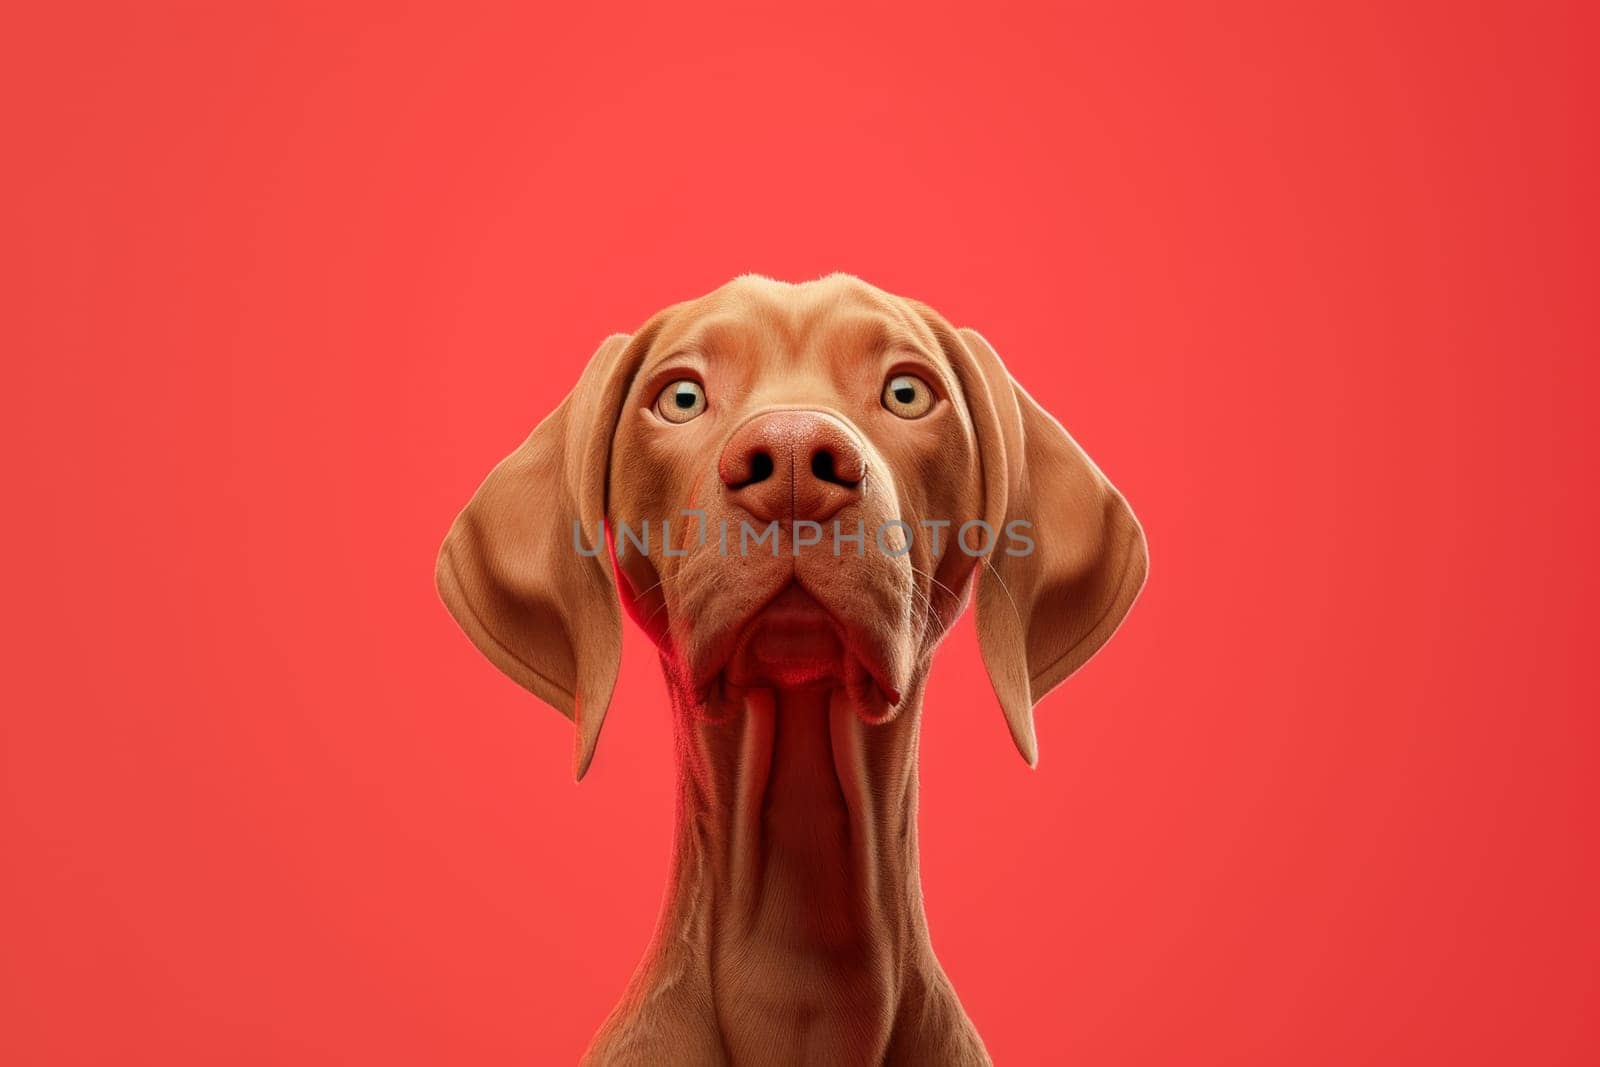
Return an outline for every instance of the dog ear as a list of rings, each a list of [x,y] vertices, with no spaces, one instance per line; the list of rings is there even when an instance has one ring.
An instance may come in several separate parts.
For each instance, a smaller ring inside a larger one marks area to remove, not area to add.
[[[611,444],[620,409],[644,346],[630,346],[628,335],[609,337],[592,357],[575,388],[515,451],[492,470],[451,527],[438,556],[435,579],[440,596],[459,625],[484,655],[506,675],[576,722],[574,774],[580,780],[589,766],[617,676],[621,645],[621,620],[613,570],[603,528]]]
[[[979,374],[964,382],[978,433],[986,496],[985,517],[994,529],[995,548],[979,566],[977,628],[982,655],[1017,748],[1031,767],[1038,762],[1032,706],[1091,658],[1117,628],[1139,594],[1148,569],[1144,534],[1128,504],[1066,431],[1014,381],[986,340],[973,329],[956,331]],[[1032,541],[1031,551],[1016,533]]]

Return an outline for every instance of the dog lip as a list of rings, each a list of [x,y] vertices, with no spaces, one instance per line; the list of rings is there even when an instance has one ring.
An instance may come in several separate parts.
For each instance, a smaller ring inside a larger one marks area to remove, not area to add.
[[[876,656],[867,654],[859,637],[852,632],[852,628],[839,619],[821,600],[807,589],[797,574],[763,611],[752,617],[752,624],[763,614],[782,604],[781,611],[786,612],[794,608],[801,619],[814,618],[832,627],[848,658],[861,666],[886,697],[891,707],[899,704],[901,695],[897,688],[890,684]],[[786,600],[792,588],[798,594],[794,598]],[[786,614],[783,621],[788,622],[790,618]]]
[[[812,644],[818,652],[824,652],[829,637],[833,646],[832,655],[850,654],[845,629],[836,618],[805,590],[796,578],[791,577],[763,606],[749,615],[738,629],[736,638],[726,659],[718,669],[725,670],[736,661],[752,657],[760,659],[771,649],[763,639],[775,637],[780,648],[791,642],[798,645]]]
[[[866,674],[881,691],[891,706],[898,706],[902,695],[898,688],[890,683],[880,657],[870,652],[871,646],[867,640],[825,606],[821,599],[808,591],[798,574],[791,583],[805,594],[807,600],[816,605],[828,622],[834,627],[848,658],[863,668]]]
[[[792,578],[760,610],[752,615],[746,624],[747,628],[763,622],[790,625],[804,625],[821,623],[838,628],[838,621],[815,597],[808,592],[797,578]]]
[[[768,628],[800,628],[825,626],[831,629],[848,663],[855,663],[881,691],[891,706],[898,706],[902,694],[891,684],[876,657],[866,653],[862,641],[795,576],[791,575],[760,607],[750,613],[737,630],[724,655],[705,665],[701,678],[696,679],[695,692],[704,698],[715,681],[746,648],[757,631]]]

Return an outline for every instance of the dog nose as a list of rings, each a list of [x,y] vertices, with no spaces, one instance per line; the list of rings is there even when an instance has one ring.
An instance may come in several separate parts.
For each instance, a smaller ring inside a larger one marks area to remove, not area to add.
[[[822,522],[861,497],[865,476],[865,458],[857,437],[839,420],[819,412],[779,411],[758,416],[742,424],[725,446],[719,459],[718,472],[732,499],[763,521],[790,519]]]

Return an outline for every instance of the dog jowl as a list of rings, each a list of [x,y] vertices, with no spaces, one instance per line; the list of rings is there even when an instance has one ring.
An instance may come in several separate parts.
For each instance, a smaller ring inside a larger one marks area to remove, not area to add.
[[[576,722],[575,774],[589,768],[618,670],[623,608],[658,646],[676,721],[679,794],[674,866],[656,933],[623,998],[599,1029],[585,1060],[596,1064],[974,1064],[989,1058],[930,947],[917,868],[917,736],[930,657],[975,590],[980,649],[1007,727],[1026,762],[1037,762],[1033,705],[1092,656],[1126,616],[1147,573],[1144,535],[1125,501],[1055,420],[1026,394],[978,332],[953,327],[928,307],[839,274],[797,286],[749,276],[655,315],[637,333],[607,338],[565,400],[486,479],[451,528],[438,559],[438,589],[462,629],[499,669]]]

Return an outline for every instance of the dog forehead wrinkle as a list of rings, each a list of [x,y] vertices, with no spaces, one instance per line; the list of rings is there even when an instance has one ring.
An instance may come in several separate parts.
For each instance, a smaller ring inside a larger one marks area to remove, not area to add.
[[[739,351],[749,347],[756,323],[747,316],[726,312],[714,312],[707,314],[684,313],[657,339],[656,348],[650,361],[651,367],[688,353],[709,355],[730,350]]]
[[[663,333],[646,367],[647,374],[661,365],[679,359],[691,359],[711,370],[724,367],[746,372],[765,368],[776,356],[790,363],[802,347],[800,327],[790,310],[780,305],[722,308],[702,314],[685,314],[675,328]]]
[[[866,347],[879,348],[895,341],[902,341],[915,348],[925,348],[932,339],[927,329],[905,300],[847,275],[835,275],[811,284],[818,287],[812,293],[813,299],[804,307],[804,317],[812,326],[834,326],[842,329],[864,331],[862,339]]]
[[[659,331],[645,370],[648,374],[665,361],[691,356],[716,366],[728,363],[754,373],[758,382],[774,374],[786,379],[812,370],[833,380],[849,376],[864,360],[876,360],[889,350],[903,349],[945,374],[943,351],[927,325],[909,303],[849,275],[838,273],[796,285],[755,275],[742,276],[703,297],[678,305]]]
[[[790,366],[782,372],[759,376],[745,400],[743,422],[768,412],[783,410],[816,411],[842,423],[857,437],[861,437],[860,428],[844,414],[845,400],[837,384],[824,368],[811,364]]]

